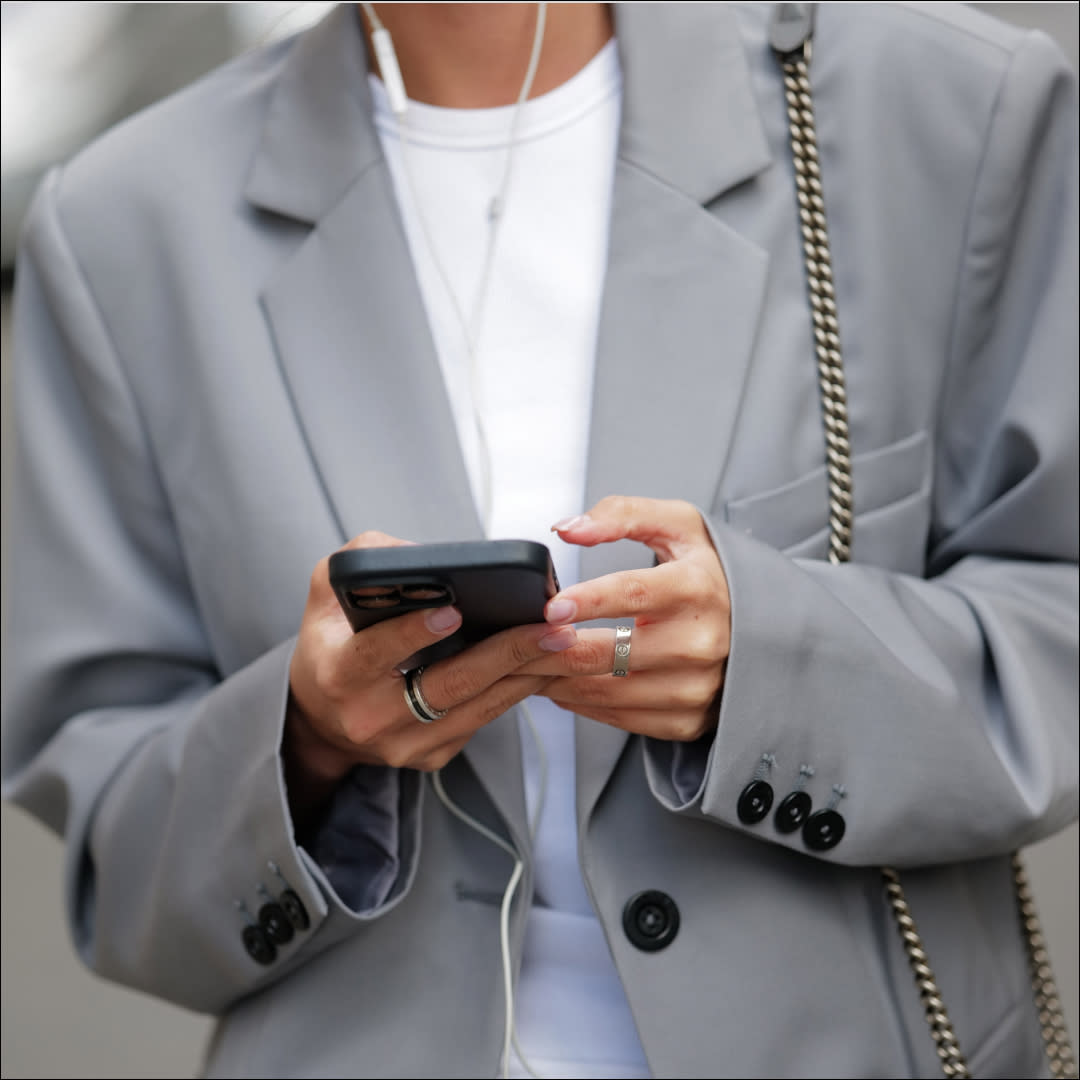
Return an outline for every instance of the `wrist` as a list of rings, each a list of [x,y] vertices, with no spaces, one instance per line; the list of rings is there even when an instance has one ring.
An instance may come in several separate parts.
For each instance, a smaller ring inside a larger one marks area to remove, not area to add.
[[[310,834],[322,818],[337,788],[355,763],[342,749],[334,745],[321,735],[304,711],[290,694],[286,713],[281,752],[287,797],[298,841]]]

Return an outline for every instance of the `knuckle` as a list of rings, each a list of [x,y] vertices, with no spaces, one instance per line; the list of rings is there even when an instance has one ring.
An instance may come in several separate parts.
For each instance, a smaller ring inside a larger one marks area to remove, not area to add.
[[[595,508],[606,516],[612,516],[616,518],[623,518],[629,513],[632,507],[632,501],[629,496],[617,495],[610,495],[600,499]]]
[[[461,743],[456,741],[438,747],[428,753],[418,766],[422,771],[429,772],[439,771],[457,756],[461,748]]]
[[[477,710],[477,716],[481,727],[489,724],[511,708],[518,702],[508,695],[499,695],[487,700],[482,707]]]
[[[710,679],[705,675],[688,676],[678,680],[674,688],[674,700],[678,707],[686,709],[701,708],[711,700],[715,693],[715,689]]]
[[[682,714],[673,718],[670,724],[668,734],[673,741],[688,742],[696,740],[703,733],[704,727],[702,718],[696,714]]]
[[[605,671],[610,665],[610,648],[597,642],[586,642],[579,640],[578,644],[564,654],[564,663],[572,673],[585,675]]]
[[[491,693],[485,695],[479,712],[481,724],[487,724],[523,700],[542,686],[546,680],[539,678],[515,678],[505,680],[496,684]]]
[[[696,666],[710,666],[719,662],[723,657],[722,636],[717,627],[711,624],[702,623],[696,626],[687,643],[685,651],[685,658]]]
[[[500,686],[499,692],[492,696],[485,709],[486,717],[484,722],[489,722],[513,707],[527,696],[527,691],[520,689],[516,683],[512,681]]]
[[[542,652],[531,639],[519,634],[509,634],[506,641],[506,657],[513,667],[517,668],[534,659]]]
[[[715,590],[715,583],[712,575],[706,567],[699,561],[687,559],[681,564],[685,575],[684,586],[692,598],[697,599],[707,600]]]
[[[424,695],[435,708],[449,708],[451,704],[455,704],[471,700],[481,689],[478,677],[467,664],[454,664],[439,672],[439,686],[435,693],[437,700],[432,701],[427,684],[422,685]],[[429,673],[425,672],[425,680]]]
[[[555,704],[565,708],[570,706],[568,699],[566,686],[568,679],[564,677],[552,680],[545,690],[545,695]],[[580,711],[574,707],[572,711]]]
[[[380,749],[380,756],[387,766],[396,769],[411,767],[413,763],[413,756],[403,743],[393,740]]]
[[[629,577],[623,582],[622,599],[627,613],[637,613],[647,611],[651,601],[651,593],[647,586],[637,577]]]
[[[587,676],[575,681],[573,691],[576,698],[589,705],[605,703],[608,695],[608,689],[605,679]]]
[[[684,677],[674,681],[669,692],[669,700],[671,704],[680,709],[692,708],[697,699],[696,688],[691,685],[691,680]]]
[[[672,500],[672,510],[679,518],[687,530],[697,529],[704,533],[704,524],[700,513],[696,506],[685,500]]]
[[[317,650],[311,661],[311,673],[314,684],[321,694],[329,700],[337,702],[342,700],[345,695],[346,680],[341,665],[333,654],[326,650]]]
[[[723,682],[723,667],[720,663],[703,672],[701,689],[699,695],[699,701],[703,707],[708,707],[714,702]]]
[[[343,710],[340,720],[340,728],[343,735],[354,749],[369,748],[377,737],[380,729],[380,725],[372,722],[370,715],[357,710]]]
[[[681,561],[680,568],[682,576],[679,585],[679,592],[685,603],[700,610],[715,611],[718,605],[718,599],[724,595],[724,586],[716,568],[710,565],[703,559],[688,558]]]
[[[377,530],[365,530],[354,537],[347,546],[356,548],[379,547],[387,546],[394,543],[393,539],[389,535]]]
[[[324,557],[315,565],[312,571],[309,582],[309,592],[314,593],[319,591],[325,586],[329,579],[329,557]]]
[[[615,710],[609,708],[585,706],[577,710],[580,714],[594,721],[625,730],[634,730],[628,724],[626,716]]]

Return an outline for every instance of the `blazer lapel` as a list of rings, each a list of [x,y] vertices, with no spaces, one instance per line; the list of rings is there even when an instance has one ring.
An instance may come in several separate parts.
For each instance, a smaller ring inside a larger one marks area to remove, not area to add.
[[[585,506],[610,493],[684,499],[705,509],[712,505],[727,455],[764,296],[768,255],[712,216],[703,206],[760,171],[771,161],[733,15],[707,5],[619,5],[616,24],[624,87],[622,127],[614,187],[609,259],[599,331]],[[625,733],[578,717],[576,733],[578,814],[585,821],[626,742]],[[582,578],[652,564],[652,554],[640,545],[623,543],[582,550]],[[687,86],[685,74],[699,72],[700,83]]]
[[[262,299],[280,364],[321,481],[341,528],[342,541],[370,527],[416,541],[478,537],[480,529],[458,445],[457,435],[388,172],[372,122],[364,48],[353,5],[344,5],[298,44],[271,104],[261,146],[249,179],[247,196],[262,208],[314,226],[266,287]]]
[[[341,526],[342,541],[372,527],[416,542],[479,537],[480,530],[435,349],[400,226],[387,171],[381,164],[363,172],[333,211],[329,212],[265,290],[263,304],[276,343],[279,362],[324,488]]]

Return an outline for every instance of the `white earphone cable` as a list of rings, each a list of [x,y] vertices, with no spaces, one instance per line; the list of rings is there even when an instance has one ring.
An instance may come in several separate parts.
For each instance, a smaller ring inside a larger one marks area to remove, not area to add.
[[[509,1076],[510,1049],[513,1048],[526,1071],[538,1080],[543,1080],[542,1074],[534,1070],[519,1043],[515,1024],[513,975],[509,936],[509,921],[512,902],[524,870],[524,862],[513,847],[454,803],[445,790],[440,771],[431,773],[431,783],[438,797],[450,812],[511,856],[514,866],[502,898],[500,910],[500,949],[506,1007],[506,1017],[501,1065],[503,1078]],[[548,764],[544,747],[526,702],[521,702],[523,711],[538,754],[540,779],[538,786],[539,795],[529,823],[530,843],[534,840],[542,812],[546,789]]]
[[[508,197],[521,111],[531,92],[543,44],[548,4],[538,3],[536,27],[526,73],[512,115],[505,163],[499,188],[489,207],[487,245],[471,319],[466,319],[462,306],[439,257],[418,194],[410,160],[411,139],[407,121],[408,101],[392,41],[371,3],[361,5],[372,26],[372,39],[390,106],[397,120],[402,139],[402,161],[412,200],[432,260],[461,325],[469,360],[470,404],[480,455],[481,483],[481,515],[485,537],[490,534],[493,502],[493,485],[490,449],[482,417],[480,376],[478,360],[480,334],[496,249],[496,240]],[[450,812],[511,856],[515,863],[500,905],[500,943],[506,1014],[501,1062],[503,1078],[509,1076],[511,1047],[528,1073],[539,1080],[544,1078],[532,1068],[518,1041],[515,1020],[513,974],[509,936],[509,919],[513,899],[524,871],[524,861],[512,846],[455,804],[445,790],[439,770],[431,774],[431,783],[438,797]],[[543,744],[526,702],[520,703],[538,753],[539,778],[537,802],[529,822],[530,844],[535,838],[546,794],[548,765]]]
[[[462,305],[441,261],[419,198],[410,158],[412,143],[407,117],[407,97],[390,36],[370,3],[361,4],[373,27],[372,37],[391,108],[397,119],[402,139],[402,160],[413,203],[431,259],[462,328],[469,362],[470,397],[473,422],[480,453],[481,488],[480,509],[485,536],[490,534],[493,500],[492,467],[490,449],[482,416],[480,374],[478,361],[480,336],[495,254],[497,237],[507,202],[521,111],[530,94],[540,59],[546,23],[547,3],[538,3],[536,26],[527,70],[515,104],[508,136],[506,159],[499,188],[488,209],[488,240],[471,318],[466,318]]]

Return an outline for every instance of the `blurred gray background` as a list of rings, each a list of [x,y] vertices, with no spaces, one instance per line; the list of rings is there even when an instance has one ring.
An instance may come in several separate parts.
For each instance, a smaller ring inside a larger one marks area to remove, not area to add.
[[[192,79],[237,52],[302,26],[330,6],[316,3],[154,4],[2,3],[3,91],[3,271],[7,283],[12,267],[15,229],[26,195],[45,166],[66,156],[108,124]],[[0,807],[0,1078],[180,1078],[196,1076],[210,1020],[98,980],[79,965],[69,943],[61,905],[60,847],[57,840],[20,810]],[[1074,1043],[1077,1035],[1080,994],[1078,967],[1078,827],[1028,850],[1026,857]],[[1010,22],[1046,30],[1078,65],[1078,5],[1074,3],[972,4]],[[2,487],[0,511],[7,506],[11,435],[9,297],[6,283],[2,295]]]

